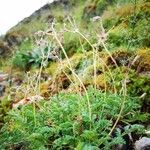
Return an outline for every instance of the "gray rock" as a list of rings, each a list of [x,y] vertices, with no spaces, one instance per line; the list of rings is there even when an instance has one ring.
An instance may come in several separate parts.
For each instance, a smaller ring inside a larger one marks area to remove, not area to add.
[[[4,55],[8,53],[9,52],[9,48],[6,42],[4,42],[0,41],[0,55]]]
[[[4,49],[0,47],[0,55],[4,53],[6,51]]]
[[[141,138],[141,139],[135,142],[135,150],[150,150],[150,138],[144,137]]]
[[[5,85],[0,85],[0,97],[4,95],[5,91],[5,87],[6,89]]]
[[[6,81],[8,77],[8,74],[0,73],[0,82]]]
[[[8,74],[6,74],[2,72],[0,72],[0,97],[2,97],[4,95],[6,87],[8,83],[7,81],[8,77]]]

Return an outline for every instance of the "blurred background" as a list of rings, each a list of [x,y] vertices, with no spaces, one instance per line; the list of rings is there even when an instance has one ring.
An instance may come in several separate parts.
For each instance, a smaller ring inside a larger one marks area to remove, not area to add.
[[[30,16],[33,12],[41,7],[47,3],[49,3],[53,1],[53,0],[21,0],[1,0],[0,5],[0,35],[3,34],[5,34],[8,30],[26,17]]]

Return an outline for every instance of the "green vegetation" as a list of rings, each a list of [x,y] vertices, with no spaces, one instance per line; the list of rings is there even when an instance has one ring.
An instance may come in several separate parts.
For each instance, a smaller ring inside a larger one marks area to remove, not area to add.
[[[144,131],[150,129],[149,119],[150,117],[150,60],[149,30],[150,2],[147,0],[95,0],[68,0],[64,2],[56,2],[45,6],[28,18],[21,22],[0,39],[0,70],[9,74],[9,79],[3,83],[6,87],[4,96],[0,98],[0,149],[5,150],[52,150],[96,150],[100,149],[105,150],[116,150],[120,145],[127,149],[133,149],[135,141],[144,136],[148,136]],[[129,133],[134,140],[128,139]],[[2,80],[0,75],[0,85]]]
[[[81,96],[77,94],[68,94],[62,93],[53,97],[50,101],[46,102],[37,103],[32,105],[24,106],[19,110],[14,110],[10,111],[8,117],[4,119],[8,122],[3,126],[1,131],[0,142],[3,143],[0,148],[3,149],[8,149],[11,147],[23,149],[42,149],[73,149],[75,148],[79,150],[88,149],[99,149],[100,147],[105,150],[110,149],[117,144],[125,143],[123,136],[134,131],[135,130],[140,133],[144,127],[137,124],[132,124],[136,121],[142,121],[143,116],[139,114],[140,104],[138,99],[133,98],[129,97],[125,97],[125,109],[124,109],[120,120],[120,124],[124,124],[129,125],[124,122],[127,122],[133,125],[129,129],[127,128],[122,134],[119,128],[116,132],[116,137],[113,138],[109,136],[112,127],[114,122],[117,118],[124,99],[122,95],[115,95],[111,93],[101,93],[100,91],[90,88],[88,91],[90,102],[90,106],[92,110],[92,118],[90,122],[86,96],[85,95]],[[33,113],[35,108],[36,113]],[[137,119],[141,117],[141,120]],[[138,118],[135,117],[138,115]]]

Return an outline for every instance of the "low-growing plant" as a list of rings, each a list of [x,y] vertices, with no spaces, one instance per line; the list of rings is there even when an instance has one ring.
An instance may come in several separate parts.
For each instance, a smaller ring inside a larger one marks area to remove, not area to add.
[[[101,149],[108,150],[112,149],[115,145],[120,144],[125,144],[126,142],[123,136],[134,131],[134,129],[137,131],[142,129],[144,127],[135,125],[132,119],[138,112],[139,114],[140,104],[137,98],[126,97],[125,106],[118,124],[124,126],[129,123],[132,123],[131,128],[133,130],[129,130],[129,128],[122,133],[119,129],[115,128],[115,136],[109,134],[115,121],[118,117],[122,103],[122,95],[117,95],[110,93],[102,93],[98,90],[92,89],[94,88],[89,88],[88,93],[91,105],[92,115],[92,121],[89,120],[89,114],[86,97],[84,94],[82,96],[77,94],[70,93],[61,93],[52,97],[50,101],[43,101],[39,103],[35,104],[36,108],[36,113],[33,113],[33,106],[31,105],[23,106],[19,109],[14,110],[10,111],[5,119],[6,122],[1,131],[0,138],[0,142],[1,144],[0,149],[14,149],[18,147],[22,149],[27,149],[32,150],[37,149],[41,150],[48,149],[54,150],[63,149],[74,149],[78,150],[97,149]],[[124,118],[127,121],[124,124]]]
[[[36,67],[40,67],[42,62],[43,61],[47,60],[46,63],[47,64],[43,64],[41,65],[47,66],[48,62],[48,60],[52,60],[56,59],[54,55],[53,57],[53,53],[52,55],[51,53],[53,49],[52,47],[48,45],[49,46],[42,47],[42,48],[40,47],[36,48],[31,51],[27,52],[18,51],[14,56],[12,60],[12,63],[14,67],[17,67],[23,70],[24,70],[28,69],[27,70],[32,66]]]
[[[22,70],[26,70],[28,63],[30,59],[30,56],[22,52],[17,51],[15,55],[13,56],[12,61],[12,65],[17,68],[20,68]]]

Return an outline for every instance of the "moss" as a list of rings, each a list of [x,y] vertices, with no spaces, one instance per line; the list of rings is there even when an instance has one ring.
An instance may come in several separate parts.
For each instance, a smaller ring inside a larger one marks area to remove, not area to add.
[[[147,101],[148,99],[148,98],[150,95],[150,77],[134,73],[133,73],[131,77],[131,81],[128,87],[129,93],[132,93],[130,94],[140,96],[145,93],[146,93]]]
[[[150,10],[150,2],[146,2],[141,5],[140,6],[140,11],[144,13],[149,14]]]
[[[62,74],[56,77],[56,79],[55,83],[57,84],[55,85],[59,87],[57,88],[63,89],[64,89],[64,90],[68,88],[71,83],[71,82],[66,74]]]
[[[109,56],[108,55],[107,61],[107,65],[112,65],[113,66],[114,65],[114,61],[111,59],[113,58],[118,66],[128,66],[131,62],[133,59],[135,54],[133,52],[125,50],[119,50],[112,53],[112,58]]]
[[[57,62],[50,62],[47,68],[46,67],[46,71],[50,76],[54,77],[56,72],[58,69],[59,63]]]
[[[137,71],[140,72],[146,72],[150,71],[150,48],[145,48],[138,50],[136,54],[139,56],[139,59],[136,61],[134,66]]]
[[[91,51],[84,54],[76,54],[72,56],[69,60],[72,67],[72,68],[81,80],[86,87],[90,85],[94,85],[94,73],[93,58],[93,54]],[[74,76],[68,67],[68,64],[66,60],[63,60],[61,64],[58,64],[59,68],[57,68],[55,72],[55,77],[54,75],[51,82],[50,80],[49,89],[50,93],[57,93],[58,91],[65,90],[73,91],[72,88],[75,90],[74,85],[72,82],[75,82],[77,87],[78,85],[80,90],[80,88],[83,88],[79,85],[81,84],[79,80],[74,77]],[[99,88],[103,89],[105,88],[104,85],[105,81],[102,79],[104,79],[104,75],[102,70],[102,66],[100,62],[97,60],[96,68],[97,70],[97,78],[96,80]],[[106,55],[103,53],[99,53],[99,56],[102,58],[100,59],[105,59]],[[100,78],[101,76],[101,80]]]
[[[83,75],[84,77],[85,71],[89,66],[91,66],[91,65],[93,62],[94,61],[90,58],[84,57],[86,58],[83,57],[82,59],[76,68],[75,69],[77,70],[75,70],[78,75],[82,78]]]
[[[54,62],[50,63],[48,68],[46,70],[52,77],[52,79],[48,82],[48,86],[47,83],[43,83],[41,88],[42,94],[43,95],[47,95],[46,97],[50,96],[57,93],[62,90],[67,90],[69,87],[71,83],[70,79],[68,78],[74,79],[72,73],[68,67],[69,67],[67,60],[63,60],[60,64],[60,62]],[[82,59],[83,55],[81,54],[76,54],[69,59],[70,61],[71,66],[73,70],[77,67]]]
[[[48,69],[46,69],[47,71],[48,72],[52,74],[52,80],[49,83],[48,91],[53,95],[59,91],[63,90],[67,90],[69,89],[71,84],[74,84],[71,82],[76,82],[76,84],[80,84],[78,80],[74,75],[70,69],[67,67],[70,67],[68,64],[68,62],[65,58],[61,63],[54,63],[50,64]],[[75,71],[75,73],[82,79],[80,80],[85,80],[85,82],[87,82],[85,78],[89,78],[90,79],[88,75],[85,75],[85,74],[87,67],[91,65],[92,63],[92,54],[91,52],[87,52],[86,55],[81,53],[77,54],[75,54],[70,58],[69,59],[70,65],[71,65],[71,69]],[[52,72],[54,68],[54,72],[52,73]]]
[[[148,22],[149,22],[147,18],[146,16],[144,19],[139,20],[136,24],[135,29],[134,27],[133,38],[135,41],[131,42],[135,45],[137,45],[137,46],[142,48],[143,47],[149,47],[150,45],[150,37],[148,33],[149,33],[149,26]]]
[[[94,83],[94,65],[92,64],[88,65],[83,71],[81,77],[82,80],[85,85],[91,85],[89,84],[93,85]],[[98,77],[98,76],[103,74],[102,67],[100,63],[98,61],[96,64],[96,77]]]
[[[69,59],[71,66],[71,67],[75,72],[81,80],[85,86],[92,85],[94,84],[94,74],[93,57],[93,53],[91,50],[90,52],[75,54]],[[63,60],[61,63],[57,63],[58,68],[54,66],[56,65],[55,63],[55,65],[51,67],[51,65],[50,65],[48,70],[53,70],[53,67],[54,67],[55,72],[52,76],[52,81],[50,81],[50,89],[51,93],[55,93],[61,90],[68,90],[72,88],[70,87],[74,87],[72,82],[75,82],[77,87],[78,84],[80,87],[80,83],[79,80],[74,77],[74,75],[68,67],[69,67],[67,60]],[[102,72],[103,74],[102,67],[106,68],[103,66],[102,65],[97,58],[96,68],[97,72],[96,71],[97,76],[102,75],[103,77]],[[99,53],[98,54],[104,62],[107,57],[107,56],[105,53],[101,52]],[[98,87],[105,87],[101,85],[99,79],[97,79],[99,84]],[[49,73],[51,72],[49,71],[48,71]],[[103,82],[104,84],[104,81]]]
[[[102,90],[107,89],[108,89],[107,85],[106,81],[107,82],[104,74],[100,74],[102,75],[98,75],[96,79],[96,84],[97,88]]]
[[[142,75],[138,73],[134,70],[128,67],[122,66],[120,67],[112,70],[112,73],[115,83],[112,83],[112,80],[110,76],[108,74],[107,77],[107,81],[110,87],[111,86],[112,88],[112,90],[114,85],[119,93],[123,86],[124,81],[125,83],[125,78],[126,80],[127,94],[134,96],[138,96],[139,98],[142,94],[146,93],[146,97],[144,98],[150,99],[148,98],[150,95],[150,77],[148,76]]]
[[[70,58],[69,59],[70,65],[69,65],[67,60],[65,59],[60,66],[60,68],[58,70],[58,75],[60,72],[60,75],[63,71],[64,72],[68,74],[70,74],[71,73],[69,68],[67,67],[70,67],[71,64],[71,67],[74,71],[74,69],[78,69],[80,64],[81,63],[83,58],[84,58],[84,55],[80,53],[79,54],[75,54]]]
[[[49,83],[45,82],[46,83],[42,83],[40,86],[40,90],[42,97],[45,97],[43,98],[48,99],[50,96],[50,91],[48,90],[49,88]]]

